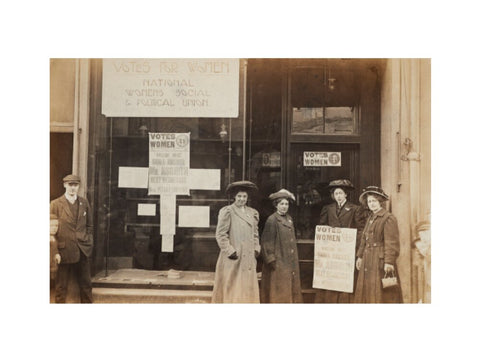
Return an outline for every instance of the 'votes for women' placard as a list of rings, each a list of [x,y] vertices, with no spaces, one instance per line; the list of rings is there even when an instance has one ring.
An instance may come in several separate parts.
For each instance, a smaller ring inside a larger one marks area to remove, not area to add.
[[[315,239],[313,288],[315,288],[352,293],[354,281],[355,253],[356,237],[357,230],[348,228],[334,228],[327,226],[316,226]]]
[[[148,183],[148,195],[171,194],[189,195],[190,193],[188,178],[190,165],[190,133],[149,133],[149,160]]]

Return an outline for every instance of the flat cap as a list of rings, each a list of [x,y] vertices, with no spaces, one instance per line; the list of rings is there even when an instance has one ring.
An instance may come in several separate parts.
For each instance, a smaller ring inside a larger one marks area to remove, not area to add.
[[[71,174],[69,175],[68,175],[63,178],[63,182],[74,183],[80,183],[80,177],[76,175]]]

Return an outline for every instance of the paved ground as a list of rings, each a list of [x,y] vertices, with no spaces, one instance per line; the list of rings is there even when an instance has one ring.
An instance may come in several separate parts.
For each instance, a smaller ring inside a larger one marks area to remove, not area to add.
[[[209,303],[211,298],[211,291],[213,287],[214,277],[214,272],[182,271],[156,271],[135,269],[110,270],[107,276],[103,270],[92,278],[94,303]],[[70,278],[67,299],[67,303],[79,303],[79,297],[78,286],[74,280]],[[54,303],[54,292],[51,288],[50,297],[50,303]]]

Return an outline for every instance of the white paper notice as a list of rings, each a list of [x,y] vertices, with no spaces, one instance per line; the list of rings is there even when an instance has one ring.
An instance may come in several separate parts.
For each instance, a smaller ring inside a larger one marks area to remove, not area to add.
[[[174,245],[173,238],[174,240],[174,235],[170,234],[162,234],[162,244],[161,251],[164,252],[173,252]]]
[[[148,188],[148,173],[149,167],[119,167],[118,184],[118,188]]]
[[[206,228],[210,226],[210,206],[179,206],[179,222],[178,227],[201,227]]]
[[[220,169],[190,169],[188,178],[189,188],[197,190],[220,190],[220,182],[221,174]]]
[[[353,292],[356,236],[357,230],[348,228],[334,228],[326,226],[316,226],[315,238],[314,267],[313,288],[317,288],[351,293]]]
[[[175,226],[176,196],[173,194],[162,194],[160,197],[160,234],[164,235],[168,234],[173,235],[175,234]]]
[[[144,203],[139,203],[137,209],[137,215],[142,216],[155,216],[156,214],[156,204]]]

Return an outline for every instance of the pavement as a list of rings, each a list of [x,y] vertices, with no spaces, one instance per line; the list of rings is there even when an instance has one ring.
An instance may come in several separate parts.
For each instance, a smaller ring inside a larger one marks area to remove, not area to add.
[[[156,271],[136,269],[121,269],[112,271],[107,275],[102,271],[92,279],[94,303],[210,303],[214,280],[214,272],[182,271],[173,270],[163,271]]]
[[[98,273],[92,278],[93,294],[94,303],[210,303],[214,280],[214,272],[183,271],[171,270],[160,271],[155,270],[129,269],[110,270],[107,275],[104,271]],[[78,286],[73,278],[69,280],[69,287],[66,303],[79,303],[79,295]],[[50,297],[50,303],[54,303],[54,293],[51,288]]]

